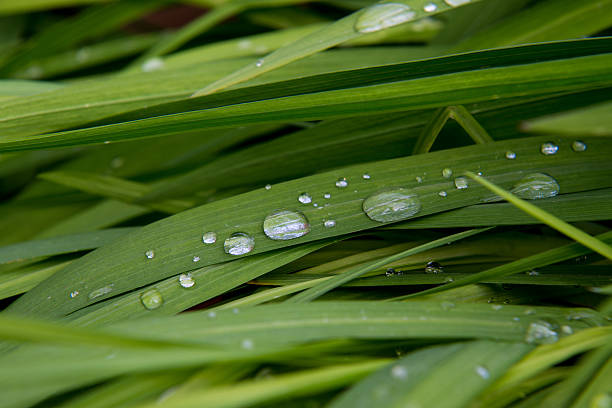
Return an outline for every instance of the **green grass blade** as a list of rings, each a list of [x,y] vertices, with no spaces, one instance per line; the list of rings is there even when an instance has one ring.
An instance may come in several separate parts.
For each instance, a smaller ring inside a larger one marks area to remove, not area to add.
[[[595,376],[588,386],[583,392],[579,398],[572,406],[572,408],[583,408],[609,405],[611,400],[610,391],[610,383],[612,379],[612,359],[608,359],[606,363]]]
[[[58,263],[54,262],[50,264],[44,263],[41,265],[36,265],[23,269],[19,269],[13,272],[5,272],[0,275],[0,299],[3,299],[23,293],[31,289],[41,282],[48,278],[58,271],[69,265],[70,261]]]
[[[575,137],[590,136],[612,136],[612,102],[605,102],[584,108],[532,120],[522,124],[521,128],[526,131],[538,133],[570,135]]]

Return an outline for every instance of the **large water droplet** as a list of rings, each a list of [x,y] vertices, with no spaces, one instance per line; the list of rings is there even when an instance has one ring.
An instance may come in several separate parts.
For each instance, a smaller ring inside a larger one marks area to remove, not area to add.
[[[337,188],[344,188],[348,186],[348,182],[346,178],[341,178],[337,180],[335,184]]]
[[[557,153],[560,147],[552,142],[546,142],[541,145],[540,150],[542,154],[547,155],[553,155]]]
[[[556,180],[551,176],[541,173],[535,173],[527,176],[522,179],[515,185],[511,191],[512,193],[521,198],[530,200],[548,198],[556,196],[559,193],[560,187]]]
[[[435,3],[431,2],[424,4],[423,10],[428,13],[431,13],[437,11],[438,7]]]
[[[306,235],[310,230],[309,224],[305,216],[300,213],[292,211],[282,210],[283,211],[278,211],[266,217],[263,223],[264,232],[270,239],[277,240],[288,240],[297,238]]]
[[[476,374],[477,373],[481,378],[485,379],[489,379],[490,378],[490,374],[487,368],[483,366],[479,365],[475,367]]]
[[[444,178],[450,178],[452,176],[453,172],[450,168],[445,168],[442,170],[442,174]]]
[[[450,6],[453,7],[457,7],[466,4],[470,3],[471,0],[445,0],[445,3]]]
[[[464,177],[457,177],[454,182],[456,188],[459,189],[464,189],[468,188],[468,179]]]
[[[194,286],[195,285],[195,281],[192,276],[190,272],[186,274],[181,274],[179,277],[179,283],[181,287],[186,288],[190,288]]]
[[[154,251],[152,250],[147,250],[145,253],[146,258],[151,259],[153,259],[155,255]]]
[[[558,339],[558,334],[550,323],[542,320],[538,320],[530,324],[526,332],[525,341],[532,344],[548,344],[555,343]]]
[[[434,273],[432,274],[442,273],[444,270],[443,266],[440,263],[433,261],[429,262],[428,262],[425,268],[425,273]]]
[[[163,303],[163,298],[161,294],[158,290],[154,288],[146,291],[140,295],[141,302],[145,308],[149,310],[153,310],[159,308]]]
[[[369,7],[363,12],[359,16],[355,24],[354,29],[361,33],[369,33],[378,31],[404,23],[412,20],[416,17],[416,13],[408,6],[400,3],[388,3],[384,4],[377,4]]]
[[[413,216],[419,212],[421,207],[420,201],[417,194],[411,190],[402,188],[395,189],[379,192],[365,199],[363,203],[363,210],[370,219],[381,222],[390,222],[397,221],[409,218]]]
[[[303,204],[308,204],[312,202],[312,197],[307,193],[301,193],[298,197],[298,201]]]
[[[114,284],[111,284],[97,289],[89,293],[88,297],[92,300],[99,297],[103,296],[111,292],[112,292]]]
[[[244,233],[239,232],[233,234],[225,240],[224,245],[224,249],[227,254],[234,255],[242,255],[248,253],[252,251],[254,247],[254,239],[250,236]]]
[[[577,140],[572,143],[572,150],[576,152],[583,152],[587,149],[587,145],[584,142]]]
[[[217,236],[215,232],[209,231],[211,232],[207,232],[202,235],[202,239],[203,243],[208,244],[212,244],[216,242]]]

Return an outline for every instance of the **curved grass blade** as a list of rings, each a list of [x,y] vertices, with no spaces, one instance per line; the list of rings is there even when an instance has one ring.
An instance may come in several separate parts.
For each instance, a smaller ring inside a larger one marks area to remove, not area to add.
[[[387,4],[379,3],[354,13],[335,22],[330,25],[270,54],[262,59],[239,70],[209,85],[193,94],[194,97],[209,94],[258,76],[266,72],[273,70],[297,60],[359,37],[365,34],[382,30],[392,26],[409,22],[427,16],[438,14],[453,8],[445,2],[439,1],[435,2],[436,7],[427,12],[425,0],[405,0]],[[461,5],[466,3],[457,3]]]
[[[472,399],[489,386],[513,364],[531,350],[532,346],[526,344],[483,341],[466,342],[427,348],[411,353],[397,361],[384,367],[355,385],[330,404],[330,408],[401,407],[415,406],[449,408],[466,406]],[[442,394],[439,389],[445,389]]]
[[[611,400],[610,391],[610,383],[612,379],[612,359],[608,359],[605,365],[598,372],[578,399],[572,406],[572,408],[585,408],[600,405],[604,405],[609,404]]]
[[[521,129],[526,131],[538,133],[557,134],[579,137],[588,136],[612,136],[612,102],[606,102],[575,110],[541,118],[534,119],[526,122],[521,125]]]
[[[193,256],[199,256],[201,267],[230,260],[235,257],[224,252],[223,242],[233,233],[246,233],[254,239],[254,248],[247,256],[310,241],[337,236],[386,224],[369,219],[362,210],[363,200],[385,188],[402,186],[417,193],[422,205],[418,217],[474,204],[491,196],[488,190],[473,183],[466,189],[456,189],[453,180],[443,177],[441,162],[458,175],[472,168],[475,164],[498,184],[511,186],[527,174],[543,171],[555,178],[565,193],[604,187],[612,182],[608,175],[612,164],[608,159],[611,146],[600,138],[584,139],[592,149],[578,153],[562,147],[556,155],[548,156],[540,154],[540,146],[551,138],[529,138],[453,149],[404,158],[353,166],[276,185],[269,190],[263,189],[221,200],[175,215],[147,226],[83,257],[13,303],[9,309],[19,313],[35,313],[39,316],[54,315],[59,317],[111,296],[193,269]],[[310,233],[295,240],[272,240],[263,233],[262,223],[264,218],[280,208],[301,212],[310,223]],[[298,202],[298,196],[305,191],[316,200],[331,190],[335,193],[324,210]],[[202,243],[202,233],[215,232],[218,240],[209,245]],[[87,295],[110,285],[113,289],[93,301]],[[333,185],[341,178],[347,178],[349,188],[340,188]],[[552,141],[563,147],[571,145],[572,140],[560,138]],[[517,160],[506,160],[504,154],[509,150],[517,153]],[[324,222],[330,219],[337,222],[334,228],[325,227]],[[84,295],[73,298],[68,296],[74,289]],[[416,181],[415,176],[425,177],[421,184]],[[368,173],[372,178],[364,180],[363,173]],[[440,191],[446,192],[446,196],[439,195]]]
[[[367,264],[337,275],[330,279],[320,283],[289,299],[284,303],[298,303],[309,302],[338,287],[367,273],[389,264],[392,262],[398,261],[412,255],[435,248],[490,230],[490,228],[470,230],[455,234],[412,248],[382,259]]]

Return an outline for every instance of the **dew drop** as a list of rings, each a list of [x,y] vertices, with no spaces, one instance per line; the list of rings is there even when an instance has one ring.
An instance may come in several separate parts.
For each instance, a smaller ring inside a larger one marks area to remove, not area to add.
[[[517,156],[515,152],[511,151],[506,151],[505,156],[505,158],[509,160],[513,160],[516,159]]]
[[[346,178],[339,178],[335,183],[336,187],[340,188],[344,188],[348,186],[348,182]]]
[[[423,10],[428,13],[431,13],[437,11],[438,7],[435,3],[431,2],[425,4]]]
[[[468,179],[464,177],[456,177],[454,181],[455,187],[458,189],[464,189],[468,188]]]
[[[328,220],[324,221],[324,227],[327,228],[334,228],[336,225],[336,221],[334,220]]]
[[[359,16],[355,24],[354,29],[361,33],[368,33],[375,32],[404,23],[412,20],[416,17],[416,13],[408,6],[400,3],[388,3],[384,4],[377,4],[369,7],[363,12]]]
[[[264,186],[265,190],[269,190],[273,187],[269,184],[268,184]]]
[[[453,173],[451,169],[449,168],[445,168],[442,170],[442,174],[444,178],[449,178],[451,177]]]
[[[331,194],[330,193],[326,193],[322,196],[326,199],[330,199],[331,198]]]
[[[164,66],[164,61],[160,58],[157,57],[146,60],[142,65],[141,68],[143,72],[151,72],[159,70],[163,68]]]
[[[366,180],[370,180],[371,178],[371,177],[368,173],[364,173],[362,176],[363,179]]]
[[[199,256],[195,256],[192,258],[193,262],[198,262],[200,261],[200,257]]]
[[[151,259],[153,259],[155,255],[154,251],[152,250],[147,250],[145,253],[146,258]]]
[[[254,344],[253,340],[247,338],[247,339],[242,340],[241,345],[242,348],[248,350],[250,350],[254,348]]]
[[[71,298],[75,298],[79,295],[79,291],[75,291],[77,290],[73,291],[69,294],[70,299]]]
[[[119,156],[114,158],[113,158],[110,163],[110,167],[114,169],[117,169],[123,166],[125,162],[125,160],[123,157]]]
[[[179,283],[181,287],[186,288],[190,288],[194,286],[195,285],[195,281],[190,273],[186,273],[188,274],[181,274],[179,277]]]
[[[211,232],[207,232],[202,235],[202,239],[203,243],[208,244],[212,244],[216,242],[217,238],[217,236],[215,232],[209,231]]]
[[[556,180],[551,176],[541,173],[535,173],[526,176],[515,185],[511,191],[512,193],[521,198],[531,200],[554,197],[559,193],[560,187]]]
[[[215,318],[216,316],[216,312],[212,311],[209,311],[211,312],[207,312],[209,313],[207,314],[209,318]]]
[[[547,155],[553,155],[557,153],[560,147],[552,142],[546,142],[541,145],[540,150],[542,154]]]
[[[534,344],[548,344],[555,343],[558,339],[558,335],[551,324],[547,322],[542,320],[537,320],[539,321],[532,322],[529,326],[526,333],[525,340],[527,343]]]
[[[584,142],[577,140],[572,143],[572,150],[575,152],[583,152],[587,149],[587,145]]]
[[[150,289],[140,295],[141,302],[145,308],[149,310],[153,310],[159,308],[163,303],[163,298],[160,292],[156,289]]]
[[[538,276],[539,274],[539,272],[535,270],[530,270],[526,272],[527,275],[532,276]]]
[[[495,304],[491,306],[493,310],[497,311],[502,309],[504,307],[501,305]]]
[[[419,184],[423,182],[423,181],[422,177],[418,176],[416,176],[415,179]]]
[[[254,239],[246,233],[237,232],[239,233],[234,233],[224,241],[224,250],[227,254],[234,255],[241,255],[246,254],[252,251],[254,247]]]
[[[298,201],[303,204],[308,204],[312,202],[312,197],[307,193],[301,193],[298,197]]]
[[[571,326],[566,325],[562,325],[561,327],[561,331],[565,334],[569,335],[573,334],[573,330]]]
[[[438,194],[439,196],[444,198],[448,196],[446,195],[448,195],[446,191],[440,191]]]
[[[264,59],[259,59],[255,62],[255,66],[257,67],[261,67],[263,65],[264,61]]]
[[[408,374],[408,371],[405,366],[397,365],[393,367],[392,366],[391,373],[392,377],[396,379],[403,379],[407,378]]]
[[[456,7],[464,5],[470,3],[471,0],[445,0],[445,3],[450,6],[452,7]]]
[[[114,284],[112,284],[96,289],[89,293],[88,298],[92,300],[105,295],[111,292],[112,292]]]
[[[440,263],[433,261],[429,262],[428,262],[424,270],[425,272],[426,273],[435,274],[442,273],[444,270],[443,266]]]
[[[263,229],[266,236],[273,240],[288,240],[297,238],[305,235],[310,232],[310,227],[308,221],[304,215],[298,212],[282,210],[267,216],[263,223]]]
[[[483,366],[479,365],[478,364],[475,368],[475,370],[477,374],[478,375],[485,380],[490,378],[490,374],[488,370],[488,369]]]
[[[396,189],[387,190],[376,193],[365,199],[363,203],[363,210],[370,219],[380,222],[390,222],[397,221],[409,218],[415,215],[420,211],[421,205],[417,194],[411,190],[402,188],[394,188]]]

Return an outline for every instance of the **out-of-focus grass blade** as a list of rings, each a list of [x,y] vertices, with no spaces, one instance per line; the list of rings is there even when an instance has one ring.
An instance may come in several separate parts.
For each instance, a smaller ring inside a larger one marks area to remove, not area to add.
[[[281,48],[260,60],[241,69],[207,86],[193,95],[196,96],[205,95],[245,81],[282,66],[366,34],[378,31],[424,17],[437,14],[453,8],[445,2],[435,1],[435,7],[427,9],[425,0],[407,0],[390,3],[384,3],[376,4],[345,17],[287,46]],[[458,6],[466,3],[457,3]]]
[[[23,268],[10,272],[3,272],[0,276],[0,300],[23,293],[29,290],[58,271],[69,265],[70,261],[66,262],[57,262],[38,264],[29,267]]]
[[[109,0],[29,0],[25,2],[21,2],[5,1],[0,4],[0,14],[14,14],[45,10],[56,8],[68,7],[106,2]]]
[[[37,258],[37,257],[50,256],[75,252],[97,248],[111,242],[128,233],[136,230],[138,228],[116,228],[86,233],[24,242],[16,244],[0,247],[0,264],[5,263]]]
[[[235,408],[249,406],[253,404],[269,403],[293,397],[307,396],[316,393],[339,388],[360,379],[371,372],[388,363],[389,359],[378,359],[361,362],[327,367],[280,375],[264,381],[250,380],[231,386],[219,387],[187,394],[167,401],[143,405],[142,408],[163,407],[192,408],[205,406],[213,408]]]
[[[39,81],[17,80],[0,80],[0,98],[10,98],[22,96],[30,96],[62,88],[64,85],[59,83]]]
[[[557,134],[579,137],[586,136],[612,136],[612,102],[605,102],[593,106],[553,115],[528,121],[522,124],[521,128],[526,131],[538,133]]]
[[[386,224],[369,219],[363,211],[363,200],[381,190],[399,186],[410,189],[419,197],[421,207],[418,217],[474,204],[491,196],[491,192],[469,180],[467,189],[456,189],[454,180],[443,177],[442,170],[446,166],[458,175],[474,168],[474,163],[497,183],[505,187],[512,186],[528,174],[536,172],[545,172],[555,178],[563,191],[568,193],[604,187],[612,181],[608,176],[612,164],[608,159],[611,146],[600,138],[583,139],[591,149],[577,153],[565,147],[571,145],[572,139],[528,138],[452,149],[404,158],[358,165],[274,185],[270,190],[260,188],[252,192],[213,202],[159,221],[84,256],[37,288],[33,289],[10,306],[15,312],[62,316],[93,303],[88,294],[111,285],[113,289],[96,301],[193,269],[193,257],[198,256],[202,267],[235,258],[224,251],[224,241],[234,233],[246,233],[254,239],[254,248],[249,255],[380,226]],[[272,240],[263,233],[262,222],[266,217],[279,209],[298,211],[304,215],[310,225],[310,233],[295,240]],[[323,203],[325,193],[333,193],[323,209],[298,202],[298,196],[306,191],[315,202]],[[562,147],[556,155],[548,156],[540,153],[541,144],[550,141]],[[214,232],[217,238],[214,244],[203,244],[202,237],[205,232]],[[507,160],[504,155],[509,149],[517,154],[517,160]],[[335,187],[335,182],[346,177],[348,188]],[[333,219],[337,224],[332,228],[326,228],[324,222]],[[68,293],[78,290],[83,295],[69,299]],[[364,172],[370,175],[370,179],[363,179]],[[415,179],[423,176],[421,184]]]
[[[464,407],[476,396],[503,374],[509,367],[531,350],[532,346],[526,344],[483,341],[470,342],[432,347],[411,353],[394,363],[384,367],[355,385],[330,404],[330,408],[395,407],[421,406],[426,407]]]
[[[612,397],[610,394],[610,384],[612,381],[612,359],[608,359],[606,363],[596,375],[574,404],[573,403],[572,408],[584,408],[599,407],[608,405],[612,402]]]
[[[489,228],[484,229],[470,230],[448,236],[407,250],[385,258],[356,268],[333,277],[333,278],[319,283],[315,286],[287,300],[285,303],[301,303],[310,301],[340,286],[369,272],[393,262],[398,261],[409,256],[451,243],[477,234],[489,230]]]

